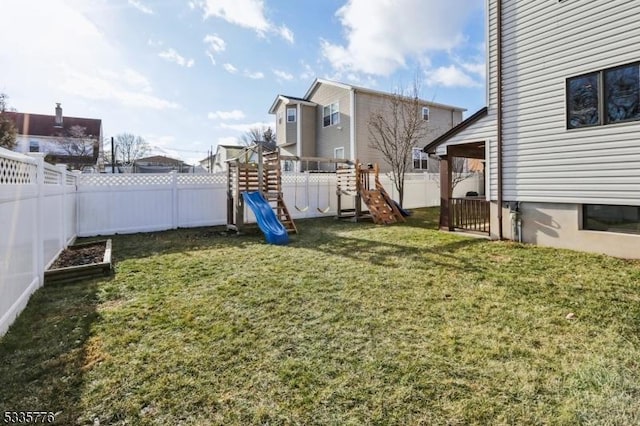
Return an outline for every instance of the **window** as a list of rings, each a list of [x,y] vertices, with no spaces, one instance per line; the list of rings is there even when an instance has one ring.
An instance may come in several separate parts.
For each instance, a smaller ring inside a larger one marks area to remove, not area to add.
[[[599,72],[586,75],[567,79],[567,90],[568,128],[571,129],[596,125],[600,124],[599,109]]]
[[[297,111],[296,108],[287,108],[287,122],[296,122],[296,115]]]
[[[640,71],[638,64],[634,64],[607,70],[604,71],[604,84],[606,108],[606,119],[607,123],[612,123],[640,119],[639,101]]]
[[[429,121],[429,108],[427,107],[423,107],[422,110],[422,119],[426,121]]]
[[[640,234],[640,206],[599,205],[583,205],[583,229],[592,230],[625,233]]]
[[[29,145],[29,152],[39,152],[39,142],[36,140],[30,140]]]
[[[424,152],[421,148],[412,148],[412,152],[413,166],[414,169],[427,170],[428,168],[428,154]]]
[[[345,157],[345,152],[344,147],[339,147],[334,149],[334,158],[344,159]]]
[[[278,124],[282,124],[282,120],[283,114],[284,113],[280,112],[278,114]]]
[[[640,63],[633,63],[567,79],[567,128],[571,129],[630,121],[640,120]]]
[[[323,107],[323,127],[327,127],[333,125],[339,124],[340,120],[339,105],[337,102]]]

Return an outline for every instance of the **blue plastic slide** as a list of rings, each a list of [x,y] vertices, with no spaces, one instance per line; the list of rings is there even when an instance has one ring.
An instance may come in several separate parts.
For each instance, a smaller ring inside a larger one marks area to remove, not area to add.
[[[272,208],[262,195],[261,192],[242,192],[244,199],[255,215],[258,225],[264,234],[266,239],[269,244],[282,245],[288,244],[289,240],[287,231],[274,213]]]

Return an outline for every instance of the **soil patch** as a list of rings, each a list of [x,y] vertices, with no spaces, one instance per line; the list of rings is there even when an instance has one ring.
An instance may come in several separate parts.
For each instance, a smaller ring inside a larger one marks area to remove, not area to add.
[[[96,241],[69,246],[65,251],[64,249],[48,270],[45,271],[45,283],[73,281],[88,278],[99,276],[106,276],[112,274],[111,251],[111,239],[108,240]]]
[[[71,249],[69,248],[65,249],[51,266],[50,269],[56,269],[74,266],[86,265],[96,263],[102,263],[104,258],[106,242],[103,241],[89,246]]]

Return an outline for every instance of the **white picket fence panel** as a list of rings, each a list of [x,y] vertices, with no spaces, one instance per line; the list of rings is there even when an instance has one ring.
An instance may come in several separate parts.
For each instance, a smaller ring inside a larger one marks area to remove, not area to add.
[[[173,172],[168,174],[91,174],[79,176],[77,193],[78,201],[78,236],[111,235],[203,226],[226,225],[227,186],[226,173],[210,174],[178,174]],[[282,177],[282,193],[293,219],[312,218],[335,215],[337,210],[336,179],[333,173],[284,173]],[[440,199],[438,181],[428,174],[411,174],[406,176],[404,205],[407,209],[439,205]],[[456,186],[454,194],[464,195],[468,191],[479,191],[482,175],[473,175]],[[398,199],[396,190],[390,178],[384,174],[379,179],[393,199]],[[247,207],[245,213],[246,223],[255,222],[255,217]],[[354,199],[350,197],[343,197],[344,208],[353,207]]]
[[[26,305],[31,294],[44,283],[44,271],[76,236],[76,175],[67,172],[64,166],[53,166],[45,163],[43,154],[32,154],[27,156],[0,148],[0,219],[3,229],[0,235],[0,335],[4,334],[10,325]]]

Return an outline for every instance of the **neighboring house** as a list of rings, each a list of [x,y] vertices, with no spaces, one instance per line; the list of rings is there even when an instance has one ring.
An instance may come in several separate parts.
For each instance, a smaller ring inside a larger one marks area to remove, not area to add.
[[[207,172],[212,172],[213,170],[213,165],[215,162],[215,154],[211,153],[208,156],[198,162],[199,166],[205,170]]]
[[[378,163],[383,172],[391,170],[381,153],[370,146],[369,117],[371,113],[383,110],[386,101],[392,94],[327,80],[316,79],[302,98],[282,95],[277,96],[268,113],[276,115],[276,127],[277,143],[284,154],[302,157],[325,157],[358,160],[363,164]],[[421,150],[424,145],[461,122],[464,109],[422,100],[421,116],[428,122],[428,135],[426,140],[417,141],[413,159],[414,171],[421,171],[429,168],[427,155]],[[318,167],[311,164],[310,168]]]
[[[64,117],[59,102],[55,109],[55,115],[49,115],[15,112],[6,112],[7,116],[13,120],[16,126],[17,134],[15,151],[23,153],[38,152],[45,153],[48,162],[60,164],[67,164],[72,168],[80,169],[84,167],[99,166],[98,161],[102,147],[102,124],[100,119],[96,119],[72,117]]]
[[[217,146],[216,151],[214,156],[213,169],[213,173],[223,172],[228,169],[227,160],[233,159],[238,157],[244,152],[245,148],[244,146],[236,145],[221,145],[223,144]]]
[[[142,158],[135,161],[133,167],[133,173],[168,173],[172,171],[175,171],[179,173],[191,173],[193,168],[181,160],[159,155]]]
[[[490,205],[490,235],[494,238],[520,239],[526,242],[609,254],[622,257],[640,258],[640,66],[637,47],[640,43],[640,2],[582,1],[551,0],[531,2],[512,0],[488,0],[488,105],[453,129],[425,147],[425,151],[441,157],[441,181],[447,181],[447,169],[453,156],[487,159],[487,201]],[[451,229],[456,226],[454,207],[458,201],[452,200],[449,185],[442,185],[441,228]]]

